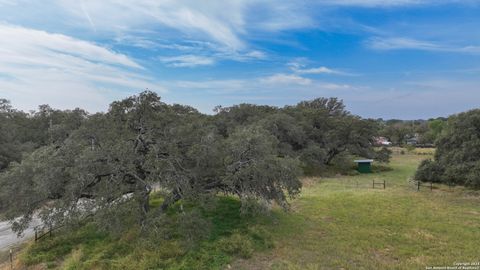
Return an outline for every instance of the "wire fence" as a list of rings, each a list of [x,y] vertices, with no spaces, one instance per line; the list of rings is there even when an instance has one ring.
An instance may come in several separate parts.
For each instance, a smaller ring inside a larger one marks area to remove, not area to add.
[[[323,185],[327,185],[330,187],[328,188],[337,189],[353,190],[358,189],[379,189],[383,190],[396,189],[404,189],[414,191],[432,191],[436,189],[440,189],[444,185],[430,182],[423,182],[415,180],[411,178],[407,178],[405,182],[400,182],[396,180],[392,180],[379,178],[367,179],[350,179],[346,178],[344,179],[327,180],[322,182]],[[446,186],[452,187],[450,184]]]

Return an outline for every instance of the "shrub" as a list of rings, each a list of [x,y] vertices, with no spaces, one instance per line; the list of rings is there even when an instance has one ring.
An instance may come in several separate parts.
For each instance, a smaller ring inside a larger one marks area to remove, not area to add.
[[[418,180],[426,182],[442,182],[442,171],[440,167],[433,161],[431,159],[427,159],[422,161],[417,170],[414,177],[417,181]]]
[[[454,184],[463,185],[474,188],[480,188],[480,110],[473,110],[450,117],[446,127],[437,141],[437,148],[435,152],[434,159],[422,162],[419,167],[416,173],[415,178],[422,181],[441,182],[447,184]]]
[[[376,160],[382,163],[389,163],[391,157],[392,151],[386,147],[382,147],[379,151],[376,152],[375,157]]]

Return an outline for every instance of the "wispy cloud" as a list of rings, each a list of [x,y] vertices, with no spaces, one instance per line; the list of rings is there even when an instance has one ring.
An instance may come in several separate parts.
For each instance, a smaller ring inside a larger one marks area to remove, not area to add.
[[[287,65],[294,73],[299,74],[320,74],[341,75],[353,75],[353,74],[339,70],[330,68],[324,66],[314,67],[308,67],[307,64],[310,61],[304,58],[298,58],[288,63]]]
[[[168,66],[175,67],[189,67],[204,66],[213,65],[215,62],[213,58],[201,56],[191,55],[180,55],[182,56],[164,57],[160,57],[159,60],[164,63]]]
[[[65,12],[75,19],[81,18],[83,22],[86,15],[84,10],[88,10],[89,21],[94,21],[96,28],[100,31],[115,34],[113,35],[131,33],[140,28],[155,31],[157,35],[161,35],[172,40],[176,36],[177,40],[190,39],[213,42],[231,50],[238,51],[248,50],[251,33],[257,33],[278,32],[287,30],[311,28],[316,26],[315,19],[311,7],[322,3],[308,0],[295,2],[268,0],[238,0],[232,1],[212,0],[207,2],[192,0],[179,1],[165,0],[161,1],[145,0],[128,0],[118,1],[114,0],[94,1],[87,1],[83,4],[73,0],[65,0],[57,2]],[[75,20],[75,25],[82,27]]]
[[[76,57],[91,62],[102,61],[109,64],[118,65],[135,68],[142,68],[138,63],[126,56],[112,51],[105,48],[89,42],[80,40],[64,35],[51,33],[15,26],[0,24],[0,36],[2,36],[2,41],[0,47],[4,52],[15,53],[12,55],[6,54],[2,57],[9,59],[13,56],[15,60],[23,59],[23,64],[31,63],[37,60],[36,58],[44,56],[46,52],[52,54],[56,53],[65,57],[70,56]],[[27,56],[14,52],[23,52],[32,54]],[[32,55],[33,58],[27,57]],[[44,63],[48,64],[49,60]]]
[[[467,53],[480,54],[480,46],[470,45],[461,46],[449,45],[442,44],[434,42],[420,40],[409,38],[398,37],[390,38],[375,37],[370,39],[366,41],[366,46],[373,49],[380,50],[412,50],[435,51],[448,52]]]
[[[87,109],[98,110],[101,102],[103,107],[111,97],[107,97],[112,89],[127,91],[149,88],[156,89],[154,80],[143,75],[144,68],[134,60],[127,56],[113,51],[90,42],[80,40],[64,35],[15,26],[0,24],[0,35],[2,39],[0,45],[0,95],[10,99],[22,108],[31,108],[42,103],[49,103],[55,106],[64,108],[77,106],[88,103]]]
[[[281,73],[279,74],[275,74],[261,79],[261,82],[268,84],[280,85],[283,84],[293,84],[306,86],[304,85],[310,85],[312,82],[312,80],[307,78],[292,74],[285,74]]]
[[[129,32],[139,27],[144,27],[147,29],[153,29],[163,26],[168,28],[177,30],[185,34],[197,37],[206,36],[215,41],[233,49],[240,49],[244,48],[245,44],[239,36],[243,30],[244,23],[243,10],[248,3],[244,1],[217,1],[207,4],[197,1],[154,1],[148,0],[138,1],[128,0],[122,1],[107,0],[103,1],[90,1],[84,5],[88,8],[90,18],[97,22],[97,29],[105,31]],[[78,1],[69,0],[61,2],[62,7],[73,16],[84,17],[83,11],[78,7]]]
[[[307,68],[298,68],[293,71],[299,74],[324,74],[343,75],[353,75],[353,74],[338,70],[329,68],[328,67],[320,66],[321,67]]]
[[[373,7],[382,7],[401,6],[416,5],[423,4],[427,4],[435,2],[431,0],[387,0],[389,1],[381,0],[324,0],[320,3],[338,6],[350,6]]]
[[[299,100],[323,96],[338,96],[352,102],[358,112],[373,116],[379,107],[374,102],[376,97],[388,97],[390,102],[379,113],[393,113],[390,105],[404,111],[417,101],[419,112],[426,100],[435,100],[435,89],[442,89],[445,96],[443,105],[448,104],[447,92],[462,88],[454,85],[442,83],[427,85],[402,84],[408,79],[422,81],[427,74],[436,74],[442,70],[462,70],[454,75],[449,71],[438,75],[459,81],[465,79],[478,86],[478,73],[462,71],[478,69],[477,57],[480,53],[478,27],[478,18],[474,17],[479,5],[477,0],[311,0],[289,1],[265,0],[176,0],[81,0],[51,0],[48,5],[40,1],[26,0],[0,0],[0,16],[5,24],[0,24],[0,96],[9,98],[22,108],[32,108],[40,102],[63,108],[81,106],[94,111],[104,109],[109,102],[146,88],[165,91],[165,99],[197,106],[201,102],[208,105],[208,110],[228,99],[231,104],[251,100],[269,104],[270,100],[282,100],[283,104],[291,104]],[[395,53],[386,55],[386,61],[369,61],[377,55],[371,50],[383,51],[396,50],[415,50],[436,53],[438,61],[429,54],[419,52],[417,61],[432,61],[416,66]],[[478,104],[477,88],[472,87],[458,95],[458,104],[469,102]],[[405,96],[404,89],[416,94],[417,99],[402,103],[396,101]],[[448,19],[442,14],[449,8],[441,5],[457,3]],[[431,91],[428,99],[414,92]],[[296,63],[295,55],[305,56],[305,61]],[[161,65],[173,68],[162,68],[162,73],[153,74]],[[362,76],[354,77],[350,70],[362,72]],[[464,5],[473,3],[475,10],[470,10]],[[431,114],[436,114],[438,110],[431,104]],[[370,83],[371,89],[358,86]],[[399,88],[392,93],[386,93],[393,87]],[[358,40],[367,40],[358,46]],[[334,57],[341,51],[348,52]]]
[[[245,79],[236,79],[188,81],[183,80],[179,81],[165,81],[164,83],[172,90],[184,89],[195,90],[199,90],[205,93],[219,95],[236,93],[240,94],[248,92],[258,93],[274,91],[278,94],[285,91],[295,90],[291,93],[298,93],[299,90],[306,91],[307,89],[315,91],[318,90],[354,90],[365,89],[365,87],[354,86],[347,84],[341,84],[305,78],[292,74],[277,73],[269,75],[256,77]]]

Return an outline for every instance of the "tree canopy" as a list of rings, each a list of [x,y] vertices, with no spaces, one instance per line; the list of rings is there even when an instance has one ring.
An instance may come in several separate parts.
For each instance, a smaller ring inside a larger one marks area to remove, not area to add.
[[[416,138],[418,145],[433,146],[436,142],[444,127],[446,122],[445,118],[440,117],[435,119],[423,120],[403,120],[393,119],[385,121],[381,119],[376,120],[380,127],[379,135],[387,138],[395,145],[403,145],[406,143],[407,139]]]
[[[386,156],[373,150],[372,141],[377,131],[376,122],[351,115],[340,100],[321,98],[282,108],[245,104],[225,108],[217,107],[215,115],[205,115],[188,106],[165,104],[155,93],[147,91],[120,101],[113,102],[106,113],[89,114],[82,110],[65,111],[55,110],[46,105],[41,106],[38,112],[28,114],[13,110],[7,101],[3,101],[0,114],[2,118],[0,130],[7,141],[0,144],[0,155],[4,170],[0,177],[0,211],[14,223],[14,229],[21,232],[26,228],[34,215],[40,215],[45,226],[75,223],[88,216],[108,226],[124,212],[144,229],[148,227],[150,218],[161,216],[179,200],[197,202],[214,197],[219,193],[237,196],[246,207],[250,201],[274,202],[288,209],[288,198],[297,196],[301,189],[300,175],[302,166],[309,165],[328,166],[337,156],[345,153],[367,157]],[[154,186],[164,193],[162,205],[156,209],[149,209],[149,199]],[[28,143],[33,144],[28,150],[18,151],[7,147],[27,148]],[[19,137],[22,128],[28,129],[24,138]],[[7,122],[14,114],[20,120]],[[23,160],[17,153],[24,153]]]
[[[434,156],[434,160],[427,160],[421,163],[414,178],[424,181],[463,185],[475,188],[480,188],[480,110],[477,109],[455,115],[450,117],[437,142],[437,148]]]

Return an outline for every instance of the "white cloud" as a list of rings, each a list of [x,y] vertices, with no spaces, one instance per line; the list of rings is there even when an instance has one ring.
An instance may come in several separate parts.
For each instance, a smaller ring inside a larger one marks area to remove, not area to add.
[[[422,41],[414,39],[408,38],[397,37],[393,38],[384,38],[376,37],[370,39],[366,41],[367,46],[374,49],[383,50],[407,49],[433,50],[438,50],[442,48],[437,45],[430,42]]]
[[[372,7],[401,6],[410,5],[427,4],[435,1],[429,0],[324,0],[320,3],[339,6],[353,6]]]
[[[352,74],[338,70],[329,68],[324,66],[309,68],[306,67],[306,63],[310,61],[304,58],[298,58],[293,61],[288,63],[287,66],[289,66],[292,71],[297,74],[321,74],[342,75],[352,75]]]
[[[281,73],[279,74],[275,74],[261,79],[261,82],[268,84],[278,85],[287,84],[305,85],[309,85],[313,82],[311,81],[313,80],[292,74],[285,74]]]
[[[125,92],[133,90],[137,91],[147,88],[156,89],[154,81],[147,77],[142,75],[143,67],[127,56],[113,51],[92,43],[80,40],[64,35],[51,33],[15,26],[0,24],[0,35],[3,39],[0,43],[0,96],[11,99],[15,106],[25,109],[32,109],[45,102],[60,108],[68,108],[87,105],[87,109],[95,111],[106,109],[105,105],[111,101],[112,96],[117,97],[125,96]],[[112,89],[120,90],[113,93]]]
[[[262,59],[266,58],[266,54],[264,52],[256,50],[252,50],[254,51],[250,51],[244,54],[245,57],[255,59]]]
[[[320,83],[318,86],[321,88],[332,90],[342,90],[355,89],[359,89],[351,86],[352,85],[345,84],[327,83]]]
[[[2,41],[0,44],[2,51],[6,53],[22,51],[33,54],[35,52],[55,52],[79,58],[88,61],[94,62],[98,60],[105,62],[109,64],[120,65],[137,68],[142,68],[139,64],[122,54],[116,53],[105,48],[99,46],[92,43],[72,38],[68,36],[57,34],[53,34],[42,31],[34,30],[15,26],[0,24],[0,34]],[[23,56],[25,64],[36,60]],[[8,54],[4,56],[8,58]],[[14,55],[18,57],[22,55]]]
[[[191,55],[180,55],[182,56],[164,57],[160,57],[159,60],[164,63],[168,66],[175,67],[192,67],[209,65],[213,65],[215,62],[213,58],[201,56]]]
[[[422,5],[441,5],[454,3],[455,4],[478,4],[478,0],[320,0],[318,3],[322,5],[341,6],[352,6],[370,8],[381,8],[409,6]]]
[[[326,16],[337,8],[347,6],[372,7],[389,7],[425,4],[438,4],[438,1],[428,0],[319,0],[287,1],[265,0],[234,0],[230,1],[218,0],[201,1],[195,0],[81,0],[56,0],[46,5],[26,0],[22,1],[0,0],[0,4],[15,3],[19,10],[12,8],[0,14],[14,23],[20,23],[15,19],[31,22],[27,25],[59,25],[68,26],[64,33],[78,30],[83,36],[94,35],[103,39],[123,40],[125,45],[132,45],[150,49],[165,46],[175,47],[184,49],[185,44],[177,44],[185,40],[195,40],[214,43],[207,52],[203,51],[201,55],[217,58],[220,53],[223,58],[241,61],[265,59],[265,54],[260,51],[252,50],[249,42],[256,39],[261,39],[285,30],[314,28],[321,29],[335,28]],[[4,16],[17,11],[20,16]],[[43,14],[45,18],[38,19],[38,14]],[[459,2],[455,0],[446,0],[441,2]],[[467,50],[477,50],[477,48],[463,48]],[[200,54],[190,52],[180,54]]]
[[[312,68],[306,69],[302,69],[296,70],[296,72],[304,74],[336,74],[340,73],[340,72],[333,70],[329,68],[325,67],[321,66],[323,67]]]
[[[200,1],[196,0],[105,0],[101,1],[91,0],[76,1],[72,0],[55,1],[72,18],[71,23],[83,29],[91,28],[93,23],[96,30],[116,35],[134,32],[138,29],[153,30],[157,35],[172,39],[191,39],[214,42],[232,50],[239,51],[248,50],[249,46],[248,42],[251,32],[275,32],[294,29],[301,29],[315,27],[315,19],[311,7],[319,3],[310,0],[296,2],[268,0],[233,0],[229,1],[219,0]]]
[[[278,93],[287,89],[290,90],[299,90],[303,89],[316,90],[355,90],[363,88],[361,87],[355,87],[348,84],[341,84],[304,78],[293,74],[281,74],[275,74],[245,79],[206,80],[198,81],[187,81],[183,80],[179,81],[174,81],[164,82],[168,85],[169,89],[200,90],[204,93],[215,94],[230,94],[235,93],[240,94],[248,92],[254,93],[267,92],[273,91]]]
[[[435,51],[451,52],[464,53],[471,53],[476,54],[480,53],[480,46],[471,46],[473,45],[464,46],[446,45],[428,41],[424,41],[410,38],[397,37],[391,38],[386,38],[377,37],[367,40],[366,43],[367,47],[378,50],[397,50],[408,49],[412,50]]]
[[[115,31],[128,32],[138,28],[154,29],[163,26],[180,31],[187,35],[192,35],[198,38],[206,35],[211,39],[233,49],[243,49],[244,43],[239,37],[244,25],[243,9],[248,2],[242,1],[213,1],[208,3],[201,1],[183,1],[165,0],[161,1],[147,0],[140,1],[136,0],[114,1],[116,0],[94,1],[85,1],[81,2],[88,11],[89,18],[94,21],[98,30],[109,32]],[[61,2],[62,7],[68,12],[78,18],[84,18],[85,14],[82,9],[78,1],[68,0]]]
[[[294,72],[301,74],[323,74],[342,75],[352,75],[349,73],[345,72],[321,66],[322,67],[311,68],[307,68],[303,69],[299,68],[300,69],[295,69]]]

